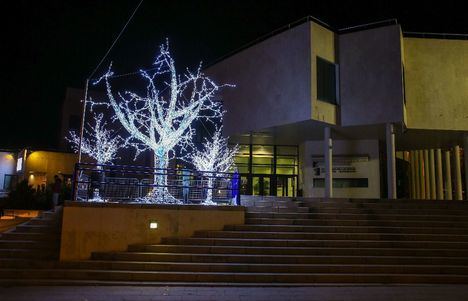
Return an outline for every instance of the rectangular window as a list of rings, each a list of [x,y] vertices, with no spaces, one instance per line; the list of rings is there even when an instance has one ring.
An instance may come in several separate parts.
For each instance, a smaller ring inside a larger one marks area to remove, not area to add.
[[[333,188],[367,188],[368,186],[368,178],[334,178],[333,181]],[[322,188],[325,186],[324,183],[324,179],[322,178],[314,178],[313,181],[313,186],[316,188]]]
[[[317,99],[323,101],[334,104],[336,104],[337,100],[336,95],[336,65],[333,63],[319,57],[318,56],[316,61],[317,73]]]

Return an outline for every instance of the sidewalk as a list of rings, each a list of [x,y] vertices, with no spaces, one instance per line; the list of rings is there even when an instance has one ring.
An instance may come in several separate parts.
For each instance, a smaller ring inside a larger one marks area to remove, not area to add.
[[[175,287],[134,287],[130,286],[114,287],[109,286],[95,287],[90,286],[78,287],[0,287],[0,301],[27,301],[37,300],[58,301],[105,301],[109,300],[128,301],[179,300],[187,300],[242,301],[247,300],[264,301],[307,301],[318,300],[323,301],[328,300],[333,301],[364,300],[425,301],[438,300],[442,301],[463,300],[468,300],[468,285],[462,285],[417,285],[412,286],[346,286],[332,287],[328,286],[306,287],[290,287],[286,288],[276,287]]]

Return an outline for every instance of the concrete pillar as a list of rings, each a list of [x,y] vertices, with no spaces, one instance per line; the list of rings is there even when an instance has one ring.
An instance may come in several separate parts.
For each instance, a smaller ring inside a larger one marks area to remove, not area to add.
[[[430,176],[429,151],[427,150],[425,150],[423,151],[424,155],[424,175],[425,185],[426,199],[430,199],[431,197]]]
[[[416,187],[416,164],[415,151],[410,151],[410,167],[411,175],[410,179],[411,183],[411,197],[412,199],[416,199],[417,198]]]
[[[424,160],[424,151],[420,150],[418,151],[419,163],[419,175],[420,181],[419,179],[420,189],[420,199],[424,199],[426,198],[425,181],[425,176],[424,169],[425,171]]]
[[[396,169],[395,146],[395,139],[394,126],[390,123],[386,123],[386,139],[387,161],[387,177],[388,195],[388,199],[397,199],[396,178]]]
[[[464,150],[464,157],[465,183],[465,199],[468,200],[468,134],[466,134],[465,133],[463,146]]]
[[[420,179],[420,175],[419,156],[419,151],[414,151],[415,156],[414,160],[415,166],[414,171],[415,169],[415,183],[416,193],[415,198],[417,199],[421,199]]]
[[[452,191],[451,174],[450,155],[450,151],[445,151],[445,200],[452,200]]]
[[[444,199],[443,182],[442,160],[442,153],[440,148],[436,150],[436,171],[437,177],[436,175],[437,187],[437,198],[438,200],[442,200]]]
[[[462,200],[462,181],[461,174],[460,153],[460,148],[457,144],[454,148],[454,163],[455,183],[455,200]]]
[[[430,149],[429,152],[429,160],[430,184],[430,199],[435,200],[436,198],[436,181],[435,168],[435,164],[434,149]]]
[[[324,132],[324,149],[325,183],[325,198],[329,198],[333,197],[333,187],[332,182],[333,184],[332,172],[333,168],[332,159],[332,147],[331,128],[329,127],[325,127]]]

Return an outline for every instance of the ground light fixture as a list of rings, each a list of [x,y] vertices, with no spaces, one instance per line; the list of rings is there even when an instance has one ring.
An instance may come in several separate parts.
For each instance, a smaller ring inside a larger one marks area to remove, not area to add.
[[[157,221],[152,220],[152,221],[149,222],[149,228],[152,229],[156,229],[158,228],[158,224]]]

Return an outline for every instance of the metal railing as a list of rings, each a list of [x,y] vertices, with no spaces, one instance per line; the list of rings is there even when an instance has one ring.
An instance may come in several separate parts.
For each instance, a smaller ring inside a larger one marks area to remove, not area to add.
[[[123,165],[102,165],[87,163],[76,163],[74,172],[73,201],[93,201],[127,203],[139,202],[143,199],[151,198],[156,190],[163,191],[173,199],[185,204],[195,204],[204,202],[209,197],[214,203],[240,205],[240,175],[236,173],[230,173],[207,171],[199,171],[187,169],[159,169],[141,166]],[[158,182],[158,178],[164,180]]]

